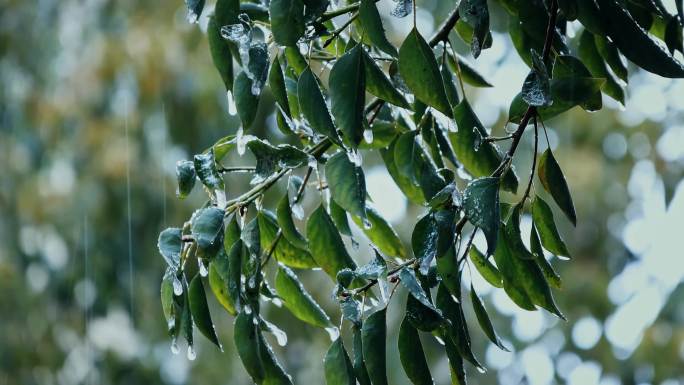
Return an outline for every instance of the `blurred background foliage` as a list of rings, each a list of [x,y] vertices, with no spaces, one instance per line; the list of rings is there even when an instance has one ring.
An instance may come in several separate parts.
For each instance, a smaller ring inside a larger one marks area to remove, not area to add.
[[[204,32],[207,10],[197,26],[186,23],[183,1],[153,2],[98,0],[0,1],[0,23],[0,269],[0,384],[249,384],[231,339],[232,320],[212,301],[213,316],[226,351],[221,353],[201,339],[195,362],[171,353],[158,297],[164,264],[155,247],[160,229],[181,224],[204,199],[197,191],[183,203],[175,198],[175,162],[202,151],[220,137],[237,131],[238,119],[229,115],[225,90],[212,65]],[[568,178],[580,218],[576,229],[564,223],[562,230],[575,259],[553,262],[565,281],[556,297],[569,322],[558,321],[545,313],[519,311],[501,291],[491,290],[476,277],[472,278],[513,353],[505,353],[490,344],[470,319],[475,350],[489,369],[484,375],[469,368],[471,384],[684,384],[684,266],[680,244],[684,219],[684,84],[635,71],[631,74],[625,108],[604,99],[605,109],[592,115],[576,109],[547,123],[550,143]],[[505,13],[492,1],[494,44],[475,64],[496,87],[466,91],[483,123],[501,135],[506,112],[527,71],[509,42]],[[285,310],[267,305],[266,316],[288,332],[289,344],[275,349],[297,383],[323,384],[322,357],[330,341],[324,332],[297,321]],[[383,215],[393,222],[406,241],[422,208],[407,205],[375,155],[364,159],[370,194]],[[390,305],[389,371],[392,384],[404,382],[395,347],[403,294]],[[454,4],[446,1],[420,0],[418,27],[427,36]],[[333,284],[319,272],[303,272],[303,282],[332,315],[339,316],[329,294]],[[423,338],[437,384],[448,383],[448,364],[432,338]],[[260,104],[256,135],[279,139],[268,94]],[[515,162],[524,179],[531,161],[532,139],[528,133]],[[395,44],[402,41],[411,24],[401,19],[387,19],[388,31]],[[227,191],[233,197],[248,188],[248,175],[229,177]],[[362,245],[355,254],[359,260],[369,259],[362,235],[356,234]],[[304,205],[309,211],[320,198],[309,192]],[[233,157],[226,164],[247,165],[252,159]],[[387,16],[391,1],[379,2],[380,13]],[[278,194],[269,193],[265,205],[271,205]],[[529,219],[522,226],[529,232]]]

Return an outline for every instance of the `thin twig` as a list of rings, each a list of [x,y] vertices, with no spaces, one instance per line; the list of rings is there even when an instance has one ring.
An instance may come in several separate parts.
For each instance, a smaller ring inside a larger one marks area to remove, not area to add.
[[[331,44],[336,38],[338,38],[341,33],[358,17],[359,13],[357,12],[356,12],[340,27],[334,31],[332,33],[330,37],[323,43],[322,47],[325,48]]]
[[[534,176],[535,172],[537,159],[538,141],[538,130],[537,119],[536,115],[533,119],[534,131],[534,144],[533,159],[529,178],[527,186],[522,198],[520,202],[524,202],[529,195],[533,181]]]

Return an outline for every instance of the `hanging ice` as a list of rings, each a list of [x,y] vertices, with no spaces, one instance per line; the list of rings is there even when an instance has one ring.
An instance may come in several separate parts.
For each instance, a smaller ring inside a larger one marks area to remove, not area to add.
[[[199,272],[201,277],[205,277],[208,276],[208,269],[205,262],[202,258],[198,258],[198,260]]]
[[[228,111],[229,115],[234,116],[237,114],[237,109],[234,97],[232,93],[232,91],[227,91]]]
[[[355,165],[359,168],[362,164],[362,157],[358,149],[352,149],[347,152],[348,159]]]
[[[338,328],[333,326],[334,327],[329,327],[325,328],[325,331],[328,333],[331,340],[331,341],[335,341],[339,338],[340,334],[340,332]]]
[[[189,345],[191,346],[188,346],[187,355],[188,360],[193,361],[196,359],[196,353],[194,349],[193,345]]]
[[[176,337],[175,336],[172,340],[170,349],[173,355],[179,354],[180,350]]]
[[[173,290],[175,295],[178,296],[182,295],[183,293],[183,286],[181,282],[177,276],[174,276],[173,285]]]
[[[372,143],[374,138],[373,135],[373,131],[370,129],[365,129],[363,132],[363,137],[365,142],[369,144],[371,144]]]

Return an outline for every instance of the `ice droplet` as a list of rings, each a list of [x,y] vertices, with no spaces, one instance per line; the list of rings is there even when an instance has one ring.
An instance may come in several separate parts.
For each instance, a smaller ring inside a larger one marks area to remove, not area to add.
[[[229,115],[234,116],[237,114],[237,110],[235,100],[232,91],[227,91],[228,111]]]
[[[331,340],[331,341],[335,341],[339,338],[340,334],[340,332],[338,328],[333,326],[334,327],[329,327],[325,328],[325,331],[328,333]]]
[[[191,361],[194,361],[196,358],[196,351],[195,351],[193,346],[191,344],[189,347],[188,345],[187,355],[187,359]]]
[[[474,143],[474,149],[476,152],[479,151],[480,147],[482,144],[483,140],[482,136],[477,128],[478,127],[473,127]]]
[[[358,149],[352,149],[347,152],[348,159],[355,165],[359,168],[362,164],[362,157]]]
[[[181,282],[177,276],[174,276],[173,285],[173,290],[175,295],[178,296],[182,295],[183,293],[183,286]]]
[[[189,9],[186,18],[186,19],[189,23],[193,24],[197,23],[199,19],[199,15],[195,12]]]
[[[365,142],[369,144],[371,144],[373,141],[373,131],[370,129],[365,129],[363,132],[363,137]]]
[[[558,259],[563,261],[567,261],[571,259],[565,256],[557,256]]]
[[[292,205],[292,212],[295,217],[300,220],[302,220],[304,217],[304,212],[303,207],[301,203],[297,202]]]
[[[203,277],[205,277],[209,274],[208,269],[205,262],[202,258],[198,258],[198,263],[200,276]]]
[[[486,369],[480,366],[476,366],[476,370],[481,374],[482,374],[486,373]]]
[[[368,230],[372,228],[372,223],[367,219],[369,218],[363,218],[363,225],[364,229]]]
[[[441,345],[445,345],[445,343],[443,339],[437,336],[435,336],[433,335],[437,342]]]
[[[220,189],[215,189],[217,190],[214,190],[216,201],[216,205],[220,208],[221,208],[225,207],[227,203],[226,194],[224,190]]]
[[[271,301],[275,307],[281,308],[283,305],[282,301],[278,298],[272,298]]]
[[[252,313],[252,309],[250,305],[246,304],[245,303],[244,310],[245,314],[249,314],[248,315]]]
[[[172,340],[170,348],[171,352],[175,355],[179,354],[180,350],[179,346],[178,345],[177,339],[174,337]]]
[[[268,321],[262,319],[262,320],[266,325],[270,333],[274,335],[276,338],[278,345],[282,347],[287,345],[288,339],[286,332],[285,332],[272,323]]]
[[[244,155],[246,148],[247,140],[246,142],[246,137],[244,134],[244,128],[240,127],[237,132],[237,149],[238,153],[240,156]]]
[[[176,326],[175,317],[172,317],[168,319],[167,324],[167,329],[170,331],[172,331],[175,327]]]

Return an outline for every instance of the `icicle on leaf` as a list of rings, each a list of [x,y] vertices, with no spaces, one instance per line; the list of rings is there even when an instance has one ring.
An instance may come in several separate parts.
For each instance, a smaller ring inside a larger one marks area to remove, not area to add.
[[[201,181],[209,190],[224,189],[224,182],[222,177],[217,168],[215,160],[213,148],[211,150],[203,154],[194,155],[194,168]]]
[[[161,255],[167,263],[169,267],[173,269],[174,271],[178,269],[180,265],[180,261],[182,246],[182,230],[179,228],[167,228],[160,233],[159,236],[157,246]]]

